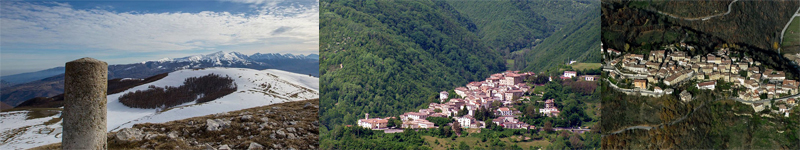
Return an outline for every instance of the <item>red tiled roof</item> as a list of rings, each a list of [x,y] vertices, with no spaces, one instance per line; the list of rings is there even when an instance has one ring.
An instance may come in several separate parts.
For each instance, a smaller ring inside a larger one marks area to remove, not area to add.
[[[497,110],[501,111],[509,111],[509,109],[505,107],[502,107]]]
[[[698,86],[702,86],[700,87],[704,86],[715,85],[716,83],[716,81],[710,81],[706,82],[698,83]]]

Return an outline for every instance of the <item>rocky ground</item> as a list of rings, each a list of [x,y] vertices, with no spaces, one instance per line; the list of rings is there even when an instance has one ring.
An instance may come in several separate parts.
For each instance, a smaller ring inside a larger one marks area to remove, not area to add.
[[[319,144],[318,117],[319,99],[308,100],[276,104],[236,111],[155,124],[151,123],[137,124],[132,127],[109,133],[108,138],[108,149],[212,149],[216,150],[229,149],[317,149]],[[60,143],[39,147],[41,149],[60,149]]]

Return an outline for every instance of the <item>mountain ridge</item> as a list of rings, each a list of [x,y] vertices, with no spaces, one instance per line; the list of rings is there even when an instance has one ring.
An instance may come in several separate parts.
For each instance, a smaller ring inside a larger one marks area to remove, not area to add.
[[[140,63],[108,65],[108,79],[123,78],[146,78],[155,75],[169,72],[177,70],[216,67],[250,68],[259,70],[268,69],[276,69],[315,76],[319,76],[319,59],[311,59],[319,55],[311,55],[299,57],[289,54],[296,57],[286,57],[286,54],[276,54],[272,53],[264,54],[256,53],[254,59],[240,59],[241,53],[235,52],[224,53],[221,51],[209,54],[188,56],[178,60],[188,60],[186,61],[157,61],[145,61]],[[64,77],[62,68],[61,73],[56,75],[41,79],[36,81],[5,87],[0,92],[0,101],[4,102],[10,105],[15,106],[26,100],[36,97],[51,97],[63,92],[63,83]]]

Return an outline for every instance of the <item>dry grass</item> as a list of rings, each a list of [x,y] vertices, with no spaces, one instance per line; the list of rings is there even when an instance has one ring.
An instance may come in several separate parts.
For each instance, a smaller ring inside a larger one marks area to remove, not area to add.
[[[259,143],[268,149],[287,149],[291,147],[297,149],[316,149],[319,145],[318,134],[318,114],[319,99],[306,100],[282,103],[219,114],[197,117],[156,124],[151,123],[137,124],[133,126],[145,132],[167,134],[172,131],[176,131],[180,132],[178,138],[172,139],[165,136],[160,136],[147,140],[143,140],[135,142],[127,142],[116,139],[115,132],[108,133],[108,149],[205,149],[205,143],[217,148],[222,145],[228,145],[234,149],[247,149],[251,142]],[[205,124],[205,119],[231,119],[231,126],[218,131],[206,131]],[[284,137],[271,138],[270,135],[279,130],[284,130],[290,127],[296,128],[297,132],[299,138],[291,139]],[[258,123],[265,123],[259,119],[262,117],[270,118],[268,123],[275,123],[275,125],[261,129],[257,129]],[[60,143],[56,143],[33,148],[34,150],[49,149],[60,149]],[[252,115],[253,119],[247,120],[241,119],[241,115]],[[318,107],[304,107],[308,102]],[[273,145],[281,145],[281,148],[273,147]],[[256,128],[251,127],[255,124]],[[288,124],[292,122],[295,124]]]
[[[602,64],[600,63],[576,63],[572,65],[572,68],[576,70],[594,69],[598,69],[601,68]]]
[[[237,149],[246,149],[252,141],[271,148],[273,144],[282,145],[284,149],[290,147],[305,149],[310,148],[309,145],[316,147],[318,146],[318,108],[304,108],[305,103],[311,103],[318,106],[319,102],[317,99],[289,102],[225,113],[198,117],[158,124],[147,123],[134,125],[134,128],[139,128],[146,132],[157,132],[166,134],[172,131],[178,131],[182,133],[180,136],[186,140],[174,139],[168,139],[163,136],[158,137],[154,139],[131,143],[122,142],[115,139],[109,139],[109,149],[124,148],[138,148],[143,144],[147,148],[163,149],[186,148],[192,149],[197,148],[204,148],[201,144],[206,143],[216,148],[222,145],[228,145],[232,148]],[[206,119],[221,119],[227,118],[231,119],[231,127],[216,131],[206,131],[204,124]],[[299,131],[296,133],[308,133],[304,135],[296,135],[302,138],[290,139],[287,137],[276,137],[279,139],[274,139],[270,137],[275,131],[288,128],[292,127]],[[274,123],[273,126],[258,129],[258,125],[264,122],[259,119],[263,117],[269,118],[269,123]],[[253,119],[245,120],[241,119],[241,115],[252,115]],[[188,144],[196,142],[200,144]],[[290,122],[294,122],[294,124],[287,124]],[[315,121],[317,125],[312,125]]]

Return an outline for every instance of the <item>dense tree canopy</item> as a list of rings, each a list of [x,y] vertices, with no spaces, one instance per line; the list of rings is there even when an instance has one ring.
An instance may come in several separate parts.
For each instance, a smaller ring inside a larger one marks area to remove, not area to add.
[[[463,23],[456,20],[459,16],[443,9],[450,6],[443,2],[421,1],[370,1],[360,2],[322,1],[321,6],[320,26],[321,76],[321,119],[324,125],[331,127],[345,123],[353,123],[365,113],[369,113],[375,116],[395,116],[405,112],[424,107],[438,99],[428,97],[441,91],[465,84],[469,81],[481,80],[493,73],[500,72],[506,69],[499,55],[488,48],[472,33],[465,28]]]

